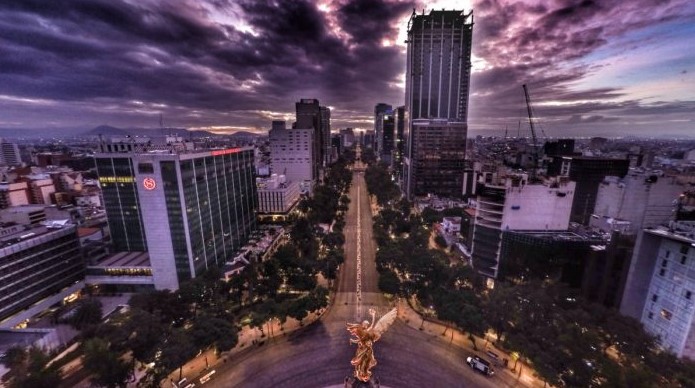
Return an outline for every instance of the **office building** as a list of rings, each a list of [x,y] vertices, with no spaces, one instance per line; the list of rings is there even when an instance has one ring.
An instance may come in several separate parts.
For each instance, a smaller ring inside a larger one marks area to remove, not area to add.
[[[376,147],[375,152],[379,160],[384,162],[390,164],[392,160],[392,154],[394,150],[395,140],[394,136],[395,134],[394,112],[390,109],[379,112],[376,119],[376,128],[375,132],[376,136]]]
[[[615,230],[610,235],[610,240],[591,246],[591,251],[585,257],[581,287],[581,293],[583,297],[592,302],[599,303],[609,308],[620,308],[636,239],[636,234],[625,234]]]
[[[571,221],[579,223],[587,226],[595,208],[597,193],[599,186],[607,176],[615,176],[622,178],[627,174],[629,167],[629,159],[619,159],[577,156],[555,156],[548,167],[548,176],[566,176],[571,180],[576,182],[576,190],[572,207]]]
[[[574,151],[575,143],[575,139],[559,139],[555,141],[546,141],[543,147],[543,154],[548,157],[559,156],[570,156],[575,155]]]
[[[363,139],[362,146],[366,148],[371,148],[373,149],[375,145],[375,138],[376,140],[375,131],[373,130],[367,130],[363,132]]]
[[[394,111],[395,143],[394,145],[392,167],[394,172],[400,182],[402,175],[403,161],[405,146],[404,140],[406,123],[405,121],[406,115],[405,106],[399,106]]]
[[[464,181],[464,173],[466,169],[465,153],[466,137],[466,124],[462,122],[455,122],[437,119],[420,119],[411,121],[410,130],[410,138],[413,143],[409,159],[404,163],[407,164],[406,191],[416,196],[423,196],[429,194],[433,194],[444,197],[461,197],[463,193]]]
[[[111,157],[96,157],[96,166],[108,221],[111,241],[115,252],[126,251],[147,251],[147,244],[141,212],[142,208],[138,194],[138,182],[136,178],[136,166],[131,155],[122,152]]]
[[[0,139],[0,166],[21,166],[22,162],[18,144],[9,142],[3,139]]]
[[[29,204],[29,186],[27,182],[8,183],[4,182],[0,184],[0,209],[4,209],[9,207],[25,205]]]
[[[257,200],[253,149],[249,147],[209,150],[176,151],[174,147],[168,150],[96,154],[96,161],[114,247],[122,251],[148,253],[155,289],[178,289],[181,282],[196,276],[209,267],[220,267],[246,242],[251,231],[255,229]]]
[[[504,176],[489,183],[480,183],[477,190],[476,213],[471,247],[473,267],[480,273],[490,278],[497,278],[500,271],[501,250],[504,231],[543,231],[567,231],[569,226],[570,211],[576,183],[563,179],[550,180],[540,183],[529,183],[526,174]]]
[[[256,182],[258,197],[258,212],[261,219],[265,218],[269,215],[276,220],[280,217],[284,218],[292,210],[299,200],[300,196],[300,188],[297,182],[288,181],[284,175],[278,175],[274,174],[269,178],[257,178]]]
[[[287,129],[284,121],[273,121],[272,128],[269,134],[271,168],[272,174],[284,175],[289,182],[297,182],[303,192],[311,191],[314,181],[318,179],[317,171],[315,170],[314,137],[315,132],[312,128],[302,129]]]
[[[302,99],[294,105],[296,105],[296,121],[292,129],[313,129],[313,153],[314,157],[313,174],[314,179],[319,178],[321,169],[330,163],[330,111],[327,107],[321,106],[317,99]]]
[[[470,84],[471,50],[473,19],[472,12],[467,14],[461,11],[433,11],[426,15],[413,13],[408,24],[406,81],[406,94],[407,126],[404,130],[407,143],[403,165],[404,190],[408,198],[430,194],[453,197],[461,197],[466,144],[468,103]]]
[[[329,108],[322,105],[319,110],[322,141],[322,148],[323,160],[322,158],[323,167],[329,166],[334,160],[333,158],[334,154],[332,150],[331,137],[331,112]]]
[[[653,172],[639,169],[632,169],[623,178],[608,176],[599,184],[596,197],[595,207],[589,222],[590,226],[607,231],[619,230],[621,232],[635,235],[644,228],[654,227],[668,222],[673,219],[674,203],[686,189],[686,186],[675,177],[662,176]]]
[[[379,127],[379,117],[382,113],[393,110],[390,104],[383,103],[379,103],[375,105],[374,112],[374,126],[373,128],[375,136],[372,146],[373,149],[378,150],[379,139],[382,135],[381,134],[381,130]]]
[[[353,128],[344,128],[346,129],[341,129],[339,133],[340,133],[341,145],[344,148],[351,148],[355,143],[356,142],[355,135]],[[362,134],[361,132],[360,135]]]
[[[59,227],[48,227],[41,225],[24,225],[12,223],[1,223],[0,228],[0,264],[2,281],[0,283],[0,321],[3,328],[12,327],[18,324],[82,288],[85,269],[75,225],[63,224]]]
[[[672,222],[668,227],[643,230],[638,240],[630,268],[621,306],[621,313],[640,320],[646,331],[659,337],[661,346],[679,357],[695,358],[695,223],[691,221]]]

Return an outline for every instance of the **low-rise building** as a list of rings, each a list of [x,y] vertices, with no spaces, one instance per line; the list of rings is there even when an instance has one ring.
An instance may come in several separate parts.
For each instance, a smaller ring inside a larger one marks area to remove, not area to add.
[[[442,228],[445,233],[450,234],[455,234],[461,232],[461,217],[443,217],[442,224]]]
[[[0,327],[12,327],[82,288],[85,269],[75,225],[65,224],[61,227],[31,226],[11,224],[3,224],[0,229],[0,301]]]
[[[273,174],[270,178],[256,178],[257,191],[258,195],[258,211],[261,218],[270,216],[284,218],[292,210],[299,200],[300,196],[300,188],[298,182],[288,182],[284,175]]]

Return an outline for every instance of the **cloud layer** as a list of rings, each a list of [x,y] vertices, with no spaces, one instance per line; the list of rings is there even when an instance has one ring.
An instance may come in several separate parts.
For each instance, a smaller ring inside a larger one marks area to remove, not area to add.
[[[413,3],[395,0],[294,1],[246,0],[177,1],[79,0],[56,2],[29,0],[7,0],[0,3],[0,127],[90,127],[98,124],[156,126],[162,112],[168,125],[179,126],[265,130],[273,117],[291,119],[295,100],[314,97],[333,108],[334,129],[345,126],[368,127],[375,103],[403,104],[402,78],[405,67],[403,43],[398,41],[399,29],[413,9]],[[635,134],[652,122],[673,122],[672,130],[692,130],[695,95],[693,72],[695,53],[681,52],[650,63],[651,71],[629,80],[605,79],[611,68],[641,61],[648,47],[658,47],[694,39],[695,30],[686,28],[695,21],[695,6],[688,0],[656,1],[552,1],[522,2],[483,0],[474,3],[474,72],[472,78],[470,126],[480,132],[515,125],[523,115],[524,102],[521,83],[529,83],[535,108],[552,136],[610,130],[618,133]],[[651,93],[644,84],[670,82],[678,89]],[[683,27],[683,36],[672,33]],[[660,38],[670,33],[668,42]]]

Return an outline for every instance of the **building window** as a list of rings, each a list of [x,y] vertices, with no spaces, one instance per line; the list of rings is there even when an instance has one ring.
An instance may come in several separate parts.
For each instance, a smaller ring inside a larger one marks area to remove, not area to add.
[[[648,318],[651,319],[653,319],[653,314],[654,316],[653,312],[649,312],[648,314]]]
[[[690,300],[692,296],[692,292],[690,291],[686,291],[685,294],[685,298],[689,300]]]
[[[670,255],[670,250],[666,250],[665,255],[665,256],[667,259]]]
[[[653,302],[656,302],[658,300],[658,296],[655,294],[653,294],[652,298],[651,298]]]
[[[687,255],[688,251],[689,251],[689,247],[686,245],[682,245],[680,249],[680,253],[686,255]]]
[[[660,276],[664,276],[665,274],[665,269],[661,268],[663,269],[660,269],[659,274]]]
[[[685,265],[687,261],[687,256],[683,255],[681,258],[681,264]]]
[[[667,268],[668,261],[664,259],[662,262],[661,266],[665,268],[666,266]]]
[[[145,173],[149,174],[154,173],[153,163],[139,163],[138,166],[138,172],[143,174]]]

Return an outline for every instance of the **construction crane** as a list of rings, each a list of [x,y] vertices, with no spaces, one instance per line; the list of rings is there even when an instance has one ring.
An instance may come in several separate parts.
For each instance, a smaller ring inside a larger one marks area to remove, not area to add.
[[[537,173],[539,166],[539,151],[536,133],[534,125],[530,97],[526,83],[522,85],[524,91],[526,102],[528,114],[530,128],[532,137],[533,147],[532,158],[533,156],[533,168],[531,172],[530,181],[533,182],[537,181]]]

